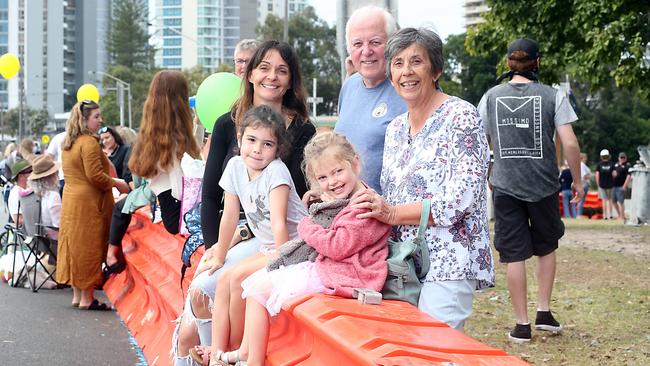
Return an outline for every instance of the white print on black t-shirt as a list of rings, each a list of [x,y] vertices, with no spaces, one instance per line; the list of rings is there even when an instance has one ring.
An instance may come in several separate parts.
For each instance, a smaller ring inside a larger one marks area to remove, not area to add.
[[[518,158],[543,159],[541,103],[541,96],[513,97],[509,96],[507,97],[497,97],[495,110],[496,116],[496,124],[500,156],[502,159],[511,158]]]

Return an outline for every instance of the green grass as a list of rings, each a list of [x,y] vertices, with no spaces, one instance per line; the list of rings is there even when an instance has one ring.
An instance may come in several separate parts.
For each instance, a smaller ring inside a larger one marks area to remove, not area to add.
[[[535,365],[650,365],[650,262],[647,255],[632,255],[602,250],[582,249],[562,245],[558,251],[558,266],[552,304],[552,310],[565,329],[561,335],[555,336],[533,330],[533,339],[529,345],[516,345],[508,342],[506,334],[514,325],[514,318],[505,282],[505,266],[497,263],[497,282],[495,287],[477,294],[474,304],[474,313],[466,325],[467,334],[487,344],[500,348]],[[646,254],[650,254],[650,227],[633,228],[613,223],[596,222],[585,220],[572,220],[567,223],[567,235],[574,237],[602,237],[609,233],[624,240],[641,240],[640,245],[647,245]],[[527,264],[529,296],[529,316],[533,322],[536,309],[535,259]]]

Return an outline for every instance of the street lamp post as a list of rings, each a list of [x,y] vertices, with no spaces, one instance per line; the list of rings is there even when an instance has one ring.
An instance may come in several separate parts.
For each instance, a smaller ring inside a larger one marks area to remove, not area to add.
[[[131,103],[132,101],[130,84],[112,75],[105,72],[99,71],[89,71],[90,76],[94,74],[103,75],[108,77],[116,82],[117,99],[119,104],[120,114],[120,126],[124,126],[124,90],[128,91],[127,92],[128,106],[128,124],[129,128],[132,128],[132,122]]]

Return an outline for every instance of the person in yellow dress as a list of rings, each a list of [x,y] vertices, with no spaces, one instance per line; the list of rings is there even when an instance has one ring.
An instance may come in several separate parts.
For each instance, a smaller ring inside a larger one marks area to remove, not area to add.
[[[62,164],[67,178],[63,193],[56,276],[57,282],[71,285],[73,292],[72,306],[87,310],[111,310],[110,306],[97,301],[94,296],[94,289],[103,283],[102,267],[107,247],[107,242],[113,204],[112,188],[116,186],[121,190],[127,189],[125,181],[109,176],[110,162],[102,151],[97,134],[102,122],[99,105],[93,101],[85,100],[74,105],[66,125],[66,135],[62,148]]]

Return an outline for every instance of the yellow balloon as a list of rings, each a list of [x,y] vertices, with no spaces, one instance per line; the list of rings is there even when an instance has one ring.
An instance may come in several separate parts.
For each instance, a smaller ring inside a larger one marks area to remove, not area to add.
[[[16,75],[20,69],[20,65],[18,57],[12,53],[6,53],[0,57],[0,74],[6,79],[10,79]]]
[[[77,101],[79,102],[85,100],[90,100],[99,103],[100,95],[98,89],[92,84],[88,83],[82,85],[77,92]]]

